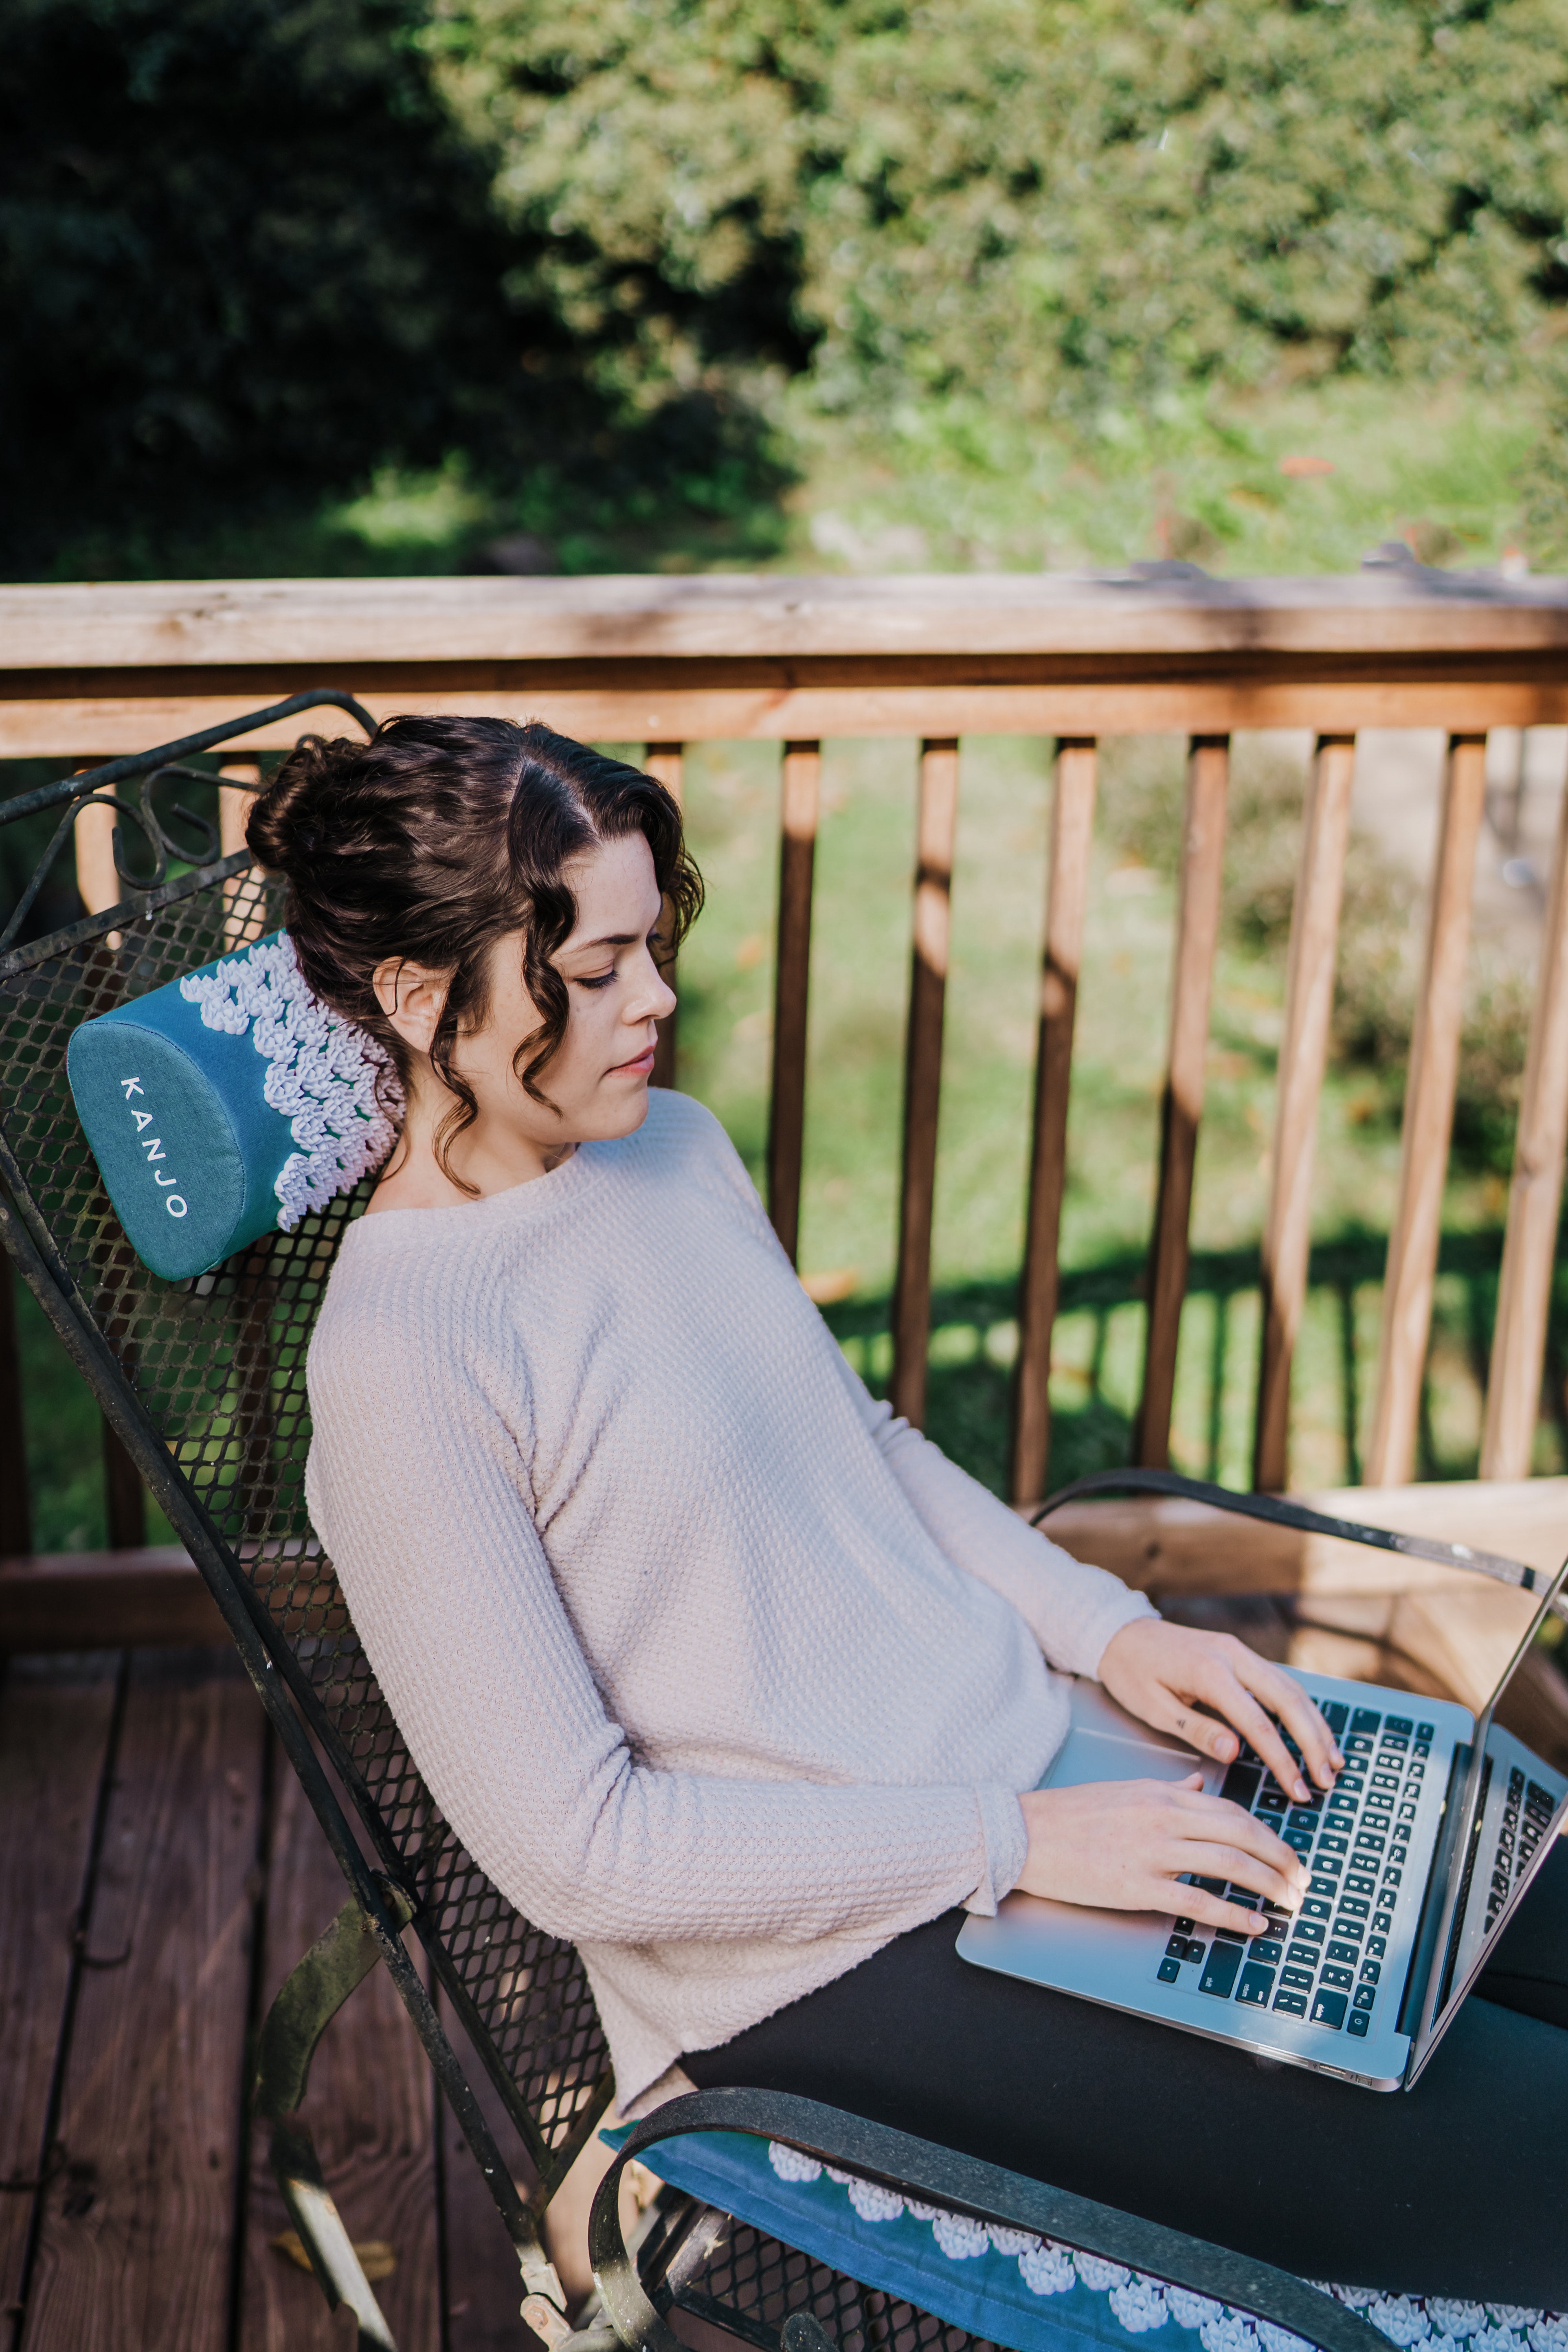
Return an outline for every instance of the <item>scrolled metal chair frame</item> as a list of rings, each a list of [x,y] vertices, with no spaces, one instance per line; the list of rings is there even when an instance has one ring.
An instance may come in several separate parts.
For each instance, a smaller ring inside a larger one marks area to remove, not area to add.
[[[349,1900],[280,1990],[260,2035],[252,2109],[270,2126],[273,2166],[329,2305],[354,2309],[360,2345],[389,2352],[393,2338],[322,2181],[303,2109],[312,2052],[342,2005],[377,1964],[387,1968],[492,2197],[521,2267],[522,2318],[554,2352],[676,2352],[668,2314],[679,2305],[763,2352],[823,2352],[829,2340],[814,2309],[861,2313],[849,2331],[897,2347],[926,2341],[931,2323],[905,2305],[868,2323],[864,2304],[881,2291],[809,2264],[799,2301],[800,2260],[774,2240],[750,2304],[720,2301],[703,2286],[731,2230],[748,2226],[666,2189],[640,2239],[628,2248],[618,2222],[617,2190],[626,2165],[676,2136],[714,2129],[780,2141],[912,2196],[1004,2226],[1050,2236],[1256,2314],[1332,2352],[1382,2352],[1382,2338],[1352,2311],[1271,2266],[830,2107],[781,2095],[725,2090],[675,2101],[636,2127],[616,2156],[594,2203],[590,2242],[599,2292],[575,2327],[541,2234],[543,2212],[607,2105],[612,2087],[570,1986],[533,2040],[500,2044],[442,1902],[482,1912],[486,1937],[550,1949],[457,1848],[404,1752],[394,1815],[318,1675],[329,1622],[345,1655],[353,1648],[340,1597],[308,1615],[310,1640],[289,1633],[268,1598],[264,1572],[300,1568],[330,1592],[330,1570],[300,1530],[249,1546],[235,1538],[246,1498],[237,1487],[224,1515],[202,1484],[207,1460],[149,1409],[133,1332],[146,1323],[149,1278],[123,1266],[124,1249],[90,1168],[50,1193],[44,1163],[61,1138],[20,1130],[52,1083],[58,1124],[67,1012],[47,1024],[37,1008],[54,984],[63,1006],[122,1001],[150,986],[160,919],[186,919],[248,874],[247,853],[220,857],[211,826],[177,804],[172,815],[195,827],[203,854],[187,873],[170,873],[187,855],[153,801],[163,780],[196,774],[187,761],[310,709],[336,707],[370,732],[372,717],[343,689],[322,688],[0,803],[0,826],[58,807],[60,820],[0,940],[0,1238],[202,1574],[347,1882]],[[116,869],[128,887],[120,905],[20,946],[17,938],[76,817],[87,803],[108,805],[140,832],[152,864],[136,874],[116,832]],[[533,2162],[533,2188],[519,2189],[405,1937],[416,1936]],[[268,1274],[251,1254],[193,1285],[164,1286],[192,1311],[225,1283],[236,1328],[267,1308]],[[1082,1481],[1061,1496],[1129,1483],[1277,1519],[1294,1509],[1156,1473]],[[303,1264],[318,1291],[342,1226],[321,1213],[278,1246],[287,1268]],[[549,2116],[522,2085],[561,2046],[575,2052],[570,2093]],[[1402,1538],[1394,1547],[1529,1581],[1529,1570]],[[1309,1514],[1313,1530],[1389,1547],[1388,1534]],[[302,1388],[302,1348],[282,1395],[296,1403]],[[9,1055],[5,1031],[18,1023],[28,1054]],[[431,1879],[425,1862],[438,1848],[447,1877]],[[357,1706],[374,1687],[360,1661]],[[973,2341],[943,2326],[950,2352]],[[308,1304],[290,1334],[309,1333]],[[105,1263],[121,1288],[103,1292]],[[267,1370],[268,1412],[279,1393]]]

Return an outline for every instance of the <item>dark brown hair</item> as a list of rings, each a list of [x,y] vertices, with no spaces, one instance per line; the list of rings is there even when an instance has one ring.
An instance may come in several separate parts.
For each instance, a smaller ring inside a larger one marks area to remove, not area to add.
[[[284,761],[251,812],[246,835],[254,857],[289,882],[285,919],[305,981],[327,1006],[379,1039],[407,1086],[412,1057],[378,1004],[372,975],[385,959],[403,956],[451,975],[429,1059],[457,1100],[436,1131],[437,1161],[467,1192],[448,1164],[450,1146],[477,1116],[476,1097],[450,1058],[458,1034],[482,1024],[488,1009],[490,948],[506,934],[521,931],[522,978],[541,1021],[513,1057],[519,1080],[538,1102],[550,1103],[538,1080],[562,1043],[569,1014],[568,989],[551,961],[573,929],[578,909],[563,871],[568,861],[603,842],[640,831],[647,841],[665,908],[661,954],[671,957],[702,906],[702,880],[685,849],[679,808],[650,775],[533,722],[521,726],[500,719],[401,716],[384,721],[369,742],[306,737]]]

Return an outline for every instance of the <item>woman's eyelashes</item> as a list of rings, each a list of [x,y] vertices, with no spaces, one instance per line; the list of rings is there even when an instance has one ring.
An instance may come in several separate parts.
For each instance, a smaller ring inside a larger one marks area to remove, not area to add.
[[[607,987],[617,975],[617,965],[613,964],[608,970],[598,975],[578,975],[574,984],[585,989],[596,991]],[[656,930],[648,934],[646,944],[657,963],[663,941],[660,932]]]

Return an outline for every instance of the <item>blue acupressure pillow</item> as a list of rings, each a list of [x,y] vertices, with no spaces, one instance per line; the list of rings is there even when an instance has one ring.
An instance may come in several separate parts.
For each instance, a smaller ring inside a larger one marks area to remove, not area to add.
[[[379,1042],[328,1011],[306,986],[287,934],[280,931],[77,1027],[67,1051],[68,1076],[79,1117],[127,1239],[153,1274],[174,1281],[204,1273],[274,1228],[288,1231],[382,1162],[395,1139],[399,1095],[388,1058]]]

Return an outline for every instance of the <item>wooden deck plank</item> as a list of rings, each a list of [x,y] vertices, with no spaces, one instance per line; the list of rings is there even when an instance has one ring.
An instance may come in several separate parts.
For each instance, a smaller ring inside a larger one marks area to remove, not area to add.
[[[441,2223],[445,2254],[447,2352],[543,2352],[521,2318],[522,2290],[516,2257],[479,2169],[445,2099],[438,2102],[438,2128],[441,2139]],[[448,2001],[438,1999],[440,2015],[499,2145],[526,2193],[530,2179],[511,2126]]]
[[[428,2063],[386,1972],[378,1967],[353,1996],[329,2028],[313,2063],[305,2108],[324,2174],[353,2242],[385,2241],[396,2255],[396,2269],[374,2288],[401,2352],[437,2352],[441,2342],[434,2131],[436,2090]],[[330,2315],[314,2278],[272,2251],[271,2240],[292,2227],[269,2168],[266,2132],[258,2126],[250,2143],[237,2352],[342,2352],[346,2320]],[[264,2005],[347,1899],[345,1883],[291,1769],[275,1758],[261,1992]]]
[[[37,2200],[21,2184],[37,2179],[45,2161],[48,2101],[73,1973],[74,1929],[83,1898],[101,1782],[110,1752],[118,1661],[101,1654],[51,1673],[13,1665],[0,1696],[0,2313],[19,2309],[26,2244]]]
[[[153,1653],[134,1662],[90,1916],[59,2111],[60,2168],[46,2195],[37,2263],[22,2334],[23,2352],[119,2352],[145,2345],[164,2352],[219,2352],[227,2343],[240,2114],[262,1773],[263,1721],[256,1698],[230,1657]]]
[[[183,1548],[170,1544],[127,1550],[15,1556],[0,1559],[0,1652],[75,1652],[83,1649],[226,1644],[226,1628],[203,1579]]]

